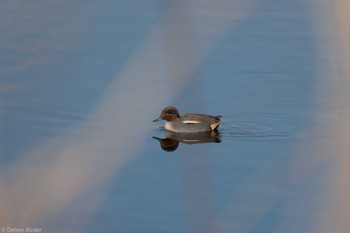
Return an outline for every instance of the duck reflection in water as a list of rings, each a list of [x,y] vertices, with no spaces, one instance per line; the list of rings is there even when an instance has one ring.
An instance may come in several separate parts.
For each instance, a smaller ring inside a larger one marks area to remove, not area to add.
[[[211,143],[220,143],[221,141],[219,132],[215,131],[199,133],[181,133],[173,132],[166,130],[165,129],[165,134],[166,138],[159,138],[154,136],[153,138],[159,141],[160,142],[160,146],[164,151],[171,152],[176,151],[179,145],[179,142],[187,144]]]

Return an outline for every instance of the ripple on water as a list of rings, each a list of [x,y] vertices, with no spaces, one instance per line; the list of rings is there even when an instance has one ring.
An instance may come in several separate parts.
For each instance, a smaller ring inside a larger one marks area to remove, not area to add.
[[[221,135],[224,137],[236,137],[248,139],[260,139],[264,140],[279,139],[291,139],[296,138],[299,136],[297,132],[296,126],[290,121],[283,119],[274,119],[269,121],[272,123],[267,123],[266,119],[254,119],[250,121],[240,120],[236,120],[226,119],[220,131]]]

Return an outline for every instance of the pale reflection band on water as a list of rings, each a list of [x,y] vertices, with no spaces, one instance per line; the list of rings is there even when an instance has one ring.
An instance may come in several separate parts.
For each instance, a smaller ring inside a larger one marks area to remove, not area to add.
[[[332,45],[332,49],[338,52],[337,55],[340,63],[334,66],[339,68],[338,72],[333,72],[331,77],[333,82],[335,83],[335,90],[332,91],[336,100],[337,105],[333,114],[337,116],[334,123],[333,121],[332,123],[337,132],[346,132],[338,134],[334,139],[333,146],[337,149],[336,153],[340,155],[337,159],[337,164],[335,178],[336,178],[337,196],[335,197],[338,201],[335,210],[339,208],[338,212],[333,215],[334,225],[334,230],[338,232],[348,232],[350,229],[350,187],[349,183],[350,171],[350,106],[350,53],[350,28],[348,23],[350,22],[350,1],[333,0],[335,12],[335,34],[337,39]]]
[[[301,143],[300,148],[297,152],[290,174],[290,179],[297,184],[313,171],[317,171],[317,167],[327,167],[328,172],[325,172],[318,185],[318,191],[312,198],[313,203],[311,205],[315,212],[315,216],[309,217],[310,221],[308,225],[309,232],[317,232],[321,233],[336,232],[349,232],[350,226],[350,188],[348,179],[350,176],[350,152],[350,129],[349,125],[350,113],[350,107],[349,103],[350,97],[350,30],[348,23],[350,20],[350,6],[349,1],[336,0],[330,1],[318,1],[310,0],[313,8],[315,35],[316,33],[319,56],[323,58],[318,60],[318,75],[319,83],[314,84],[318,89],[318,99],[319,103],[326,102],[331,105],[326,109],[316,105],[314,112],[314,126],[317,131],[327,133],[321,134],[323,137],[315,137],[312,144],[306,145]],[[287,207],[299,209],[305,208],[304,203],[308,200],[299,200],[298,204],[292,203]],[[289,219],[285,218],[283,224],[295,224]]]
[[[234,18],[240,19],[246,16],[253,6],[254,1],[234,1],[222,0],[213,2],[209,1],[178,1],[166,11],[162,22],[153,29],[134,54],[118,74],[115,80],[110,86],[97,109],[83,122],[77,128],[69,130],[58,137],[30,152],[21,160],[1,170],[0,187],[1,225],[26,226],[32,226],[48,219],[54,214],[65,208],[92,188],[100,185],[114,173],[118,172],[140,149],[134,144],[126,142],[142,141],[148,134],[152,126],[150,120],[161,107],[172,102],[178,94],[187,84],[193,72],[215,42],[238,22]],[[77,230],[87,222],[88,218],[74,223]],[[84,203],[93,209],[98,207],[98,199],[92,203]],[[129,113],[142,111],[142,118],[136,116]],[[187,21],[189,17],[178,17],[187,15],[190,8],[191,23]],[[169,51],[169,44],[175,45]],[[181,40],[181,44],[175,43]]]

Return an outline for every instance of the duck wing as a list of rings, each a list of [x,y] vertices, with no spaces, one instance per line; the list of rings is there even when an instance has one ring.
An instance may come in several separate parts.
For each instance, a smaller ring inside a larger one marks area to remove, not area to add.
[[[209,124],[216,123],[220,123],[221,121],[221,116],[214,116],[203,114],[196,114],[188,113],[190,114],[185,114],[181,116],[183,123],[194,124],[206,123]]]
[[[221,116],[214,116],[203,114],[194,114],[188,113],[190,114],[186,114],[181,117],[183,123],[188,124],[200,124],[204,126],[210,126],[210,129],[213,130],[217,130],[221,122]]]

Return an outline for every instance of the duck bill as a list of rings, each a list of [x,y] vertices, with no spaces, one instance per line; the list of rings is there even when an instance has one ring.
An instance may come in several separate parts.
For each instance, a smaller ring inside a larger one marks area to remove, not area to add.
[[[153,122],[157,122],[163,119],[160,117],[158,118],[153,120]]]

